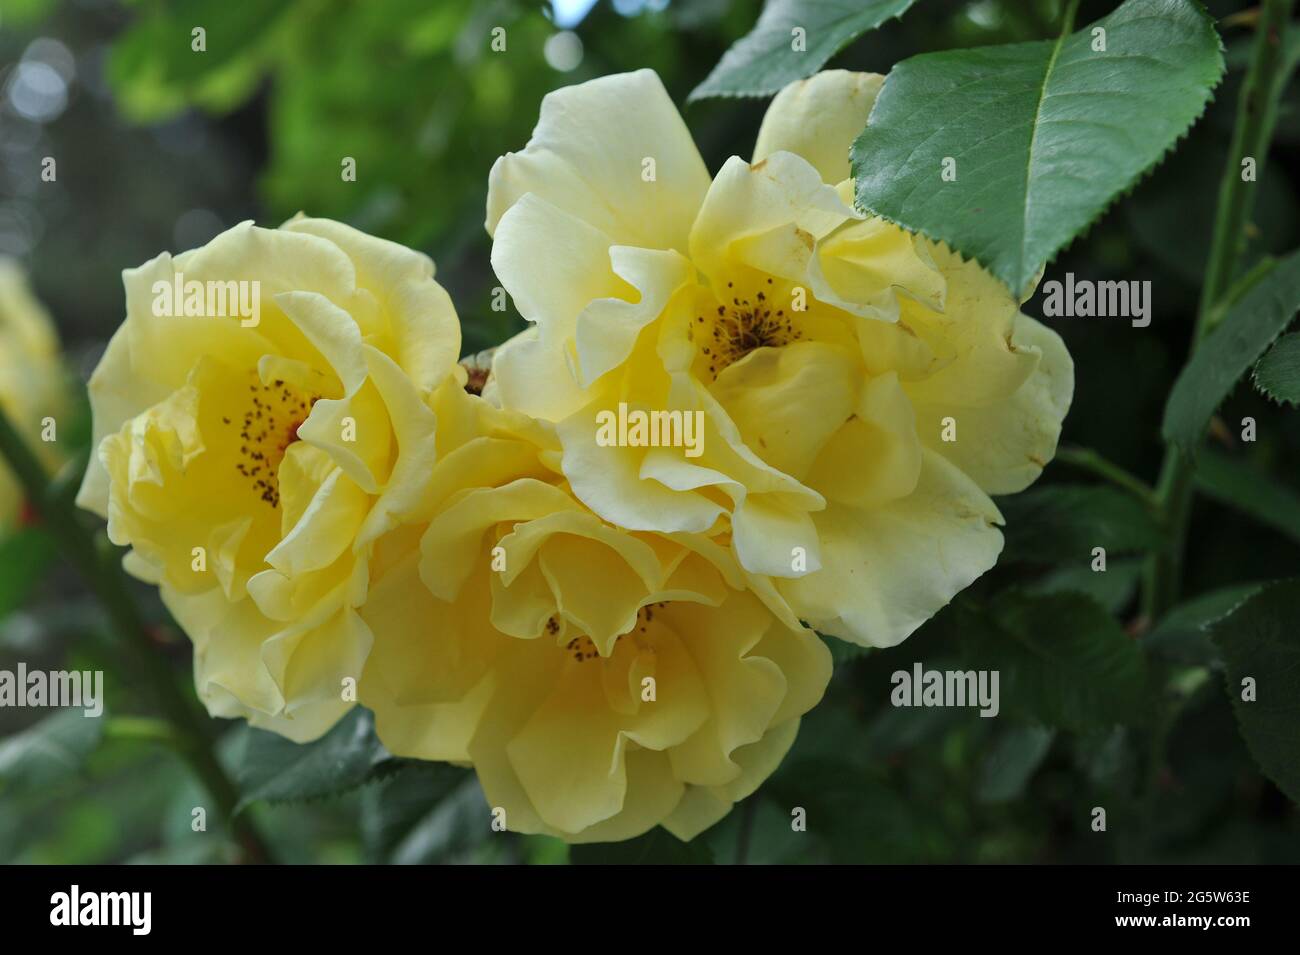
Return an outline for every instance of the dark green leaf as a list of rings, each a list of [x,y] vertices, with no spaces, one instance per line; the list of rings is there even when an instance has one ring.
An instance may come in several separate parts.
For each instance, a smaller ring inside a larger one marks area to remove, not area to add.
[[[872,648],[849,643],[849,642],[835,637],[819,634],[830,650],[833,664],[837,668],[845,666],[862,657],[867,655]]]
[[[469,849],[492,835],[490,810],[473,772],[450,764],[404,761],[403,768],[384,784],[368,788],[362,793],[362,831],[367,854],[372,862],[403,864],[423,864],[447,861],[450,854]]]
[[[1150,550],[1159,544],[1161,535],[1155,517],[1143,501],[1125,491],[1105,485],[1045,485],[998,501],[1006,521],[1006,546],[1002,559],[1042,563],[1062,562],[1090,568],[1094,547],[1105,547],[1108,556],[1119,553]]]
[[[733,811],[717,824],[696,838],[693,843],[703,843],[714,859],[724,864],[740,862],[749,865],[774,865],[819,862],[828,857],[818,846],[811,845],[807,832],[796,831],[792,826],[792,814],[760,792]]]
[[[1073,763],[1092,785],[1112,789],[1125,789],[1130,784],[1137,767],[1133,749],[1129,741],[1130,731],[1122,727],[1112,727],[1106,729],[1087,732],[1076,736],[1072,739],[1071,754]]]
[[[860,35],[905,12],[916,0],[768,0],[754,29],[730,48],[709,75],[690,95],[690,100],[714,96],[761,96],[773,94],[789,83],[814,74],[836,53]],[[795,49],[796,31],[801,29],[804,49]]]
[[[1183,840],[1202,854],[1202,861],[1223,861],[1220,853],[1206,851],[1205,839],[1214,829],[1242,811],[1244,790],[1258,789],[1259,770],[1242,740],[1230,702],[1212,679],[1202,690],[1187,700],[1167,738],[1165,760],[1171,780],[1176,780],[1176,798],[1165,799],[1152,824],[1151,835],[1156,842],[1171,839]]]
[[[835,862],[876,863],[938,861],[953,852],[947,836],[932,812],[910,801],[878,772],[852,765],[844,760],[824,757],[795,760],[785,765],[763,786],[762,795],[778,805],[790,826],[795,808],[804,810],[806,829],[800,836],[816,840]]]
[[[1025,587],[1026,592],[1037,595],[1071,592],[1086,595],[1113,614],[1119,613],[1130,601],[1136,591],[1143,567],[1143,560],[1138,558],[1108,560],[1106,572],[1092,571],[1091,564],[1060,566]]]
[[[87,759],[102,739],[105,717],[86,717],[81,709],[62,709],[24,730],[0,742],[0,781],[6,789],[13,787],[29,791],[49,786],[80,773]]]
[[[1176,381],[1165,409],[1162,431],[1165,440],[1189,450],[1199,443],[1210,417],[1240,378],[1286,327],[1300,306],[1300,250],[1281,260],[1230,307],[1222,321],[1200,344]]]
[[[239,784],[243,795],[238,810],[258,800],[274,802],[302,800],[343,793],[367,781],[390,757],[374,733],[373,718],[369,711],[356,707],[319,740],[299,745],[272,732],[253,730],[249,732],[243,757],[239,766]]]
[[[1260,589],[1261,584],[1254,583],[1233,586],[1203,594],[1173,609],[1160,622],[1142,641],[1149,650],[1176,662],[1194,665],[1216,665],[1219,661],[1219,654],[1211,639],[1211,629],[1214,624],[1239,606]]]
[[[0,619],[21,605],[35,585],[42,577],[57,553],[57,547],[53,539],[39,527],[26,527],[17,530],[0,539]]]
[[[688,843],[683,842],[660,827],[656,827],[638,838],[616,843],[593,843],[572,846],[570,852],[570,862],[576,865],[683,865],[712,864],[714,860],[708,849],[699,840]]]
[[[1296,541],[1300,541],[1300,495],[1245,459],[1231,456],[1213,448],[1205,448],[1197,459],[1195,478],[1198,488],[1209,496],[1252,517],[1264,525],[1272,528]]]
[[[1000,736],[982,763],[976,798],[985,803],[1007,802],[1020,796],[1029,780],[1045,759],[1055,736],[1055,730],[1039,726],[1013,726]]]
[[[1224,70],[1219,38],[1201,6],[1191,0],[1130,0],[1094,26],[1105,29],[1106,51],[1094,51],[1092,27],[1057,40],[925,54],[901,62],[889,74],[866,127],[852,148],[858,206],[940,241],[985,265],[1015,291],[1026,289],[1040,269],[1163,156],[1201,114]],[[955,181],[942,179],[945,159],[955,160]]]
[[[1213,626],[1213,638],[1226,664],[1226,688],[1241,732],[1251,753],[1262,769],[1294,802],[1300,803],[1300,628],[1300,580],[1292,579],[1264,588]],[[1243,681],[1249,678],[1254,683],[1254,701],[1243,700]]]
[[[1254,373],[1254,381],[1258,390],[1275,401],[1300,405],[1300,333],[1293,333],[1282,337],[1273,345],[1256,366]]]
[[[1140,721],[1144,714],[1145,662],[1134,640],[1098,604],[1083,595],[1067,593],[1035,597],[1010,591],[999,596],[986,614],[968,616],[964,667],[998,671],[1001,713],[1062,729],[1081,731]]]

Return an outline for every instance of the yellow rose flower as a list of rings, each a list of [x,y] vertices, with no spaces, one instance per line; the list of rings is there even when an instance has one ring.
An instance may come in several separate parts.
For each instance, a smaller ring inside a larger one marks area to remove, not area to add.
[[[486,212],[494,270],[532,327],[497,350],[491,397],[505,407],[557,422],[564,473],[576,497],[607,522],[636,531],[711,535],[729,544],[751,587],[791,626],[801,620],[859,645],[896,645],[995,562],[1001,548],[1000,514],[988,495],[1016,492],[1032,482],[1052,455],[1073,389],[1072,363],[1057,335],[1019,312],[1017,299],[986,272],[942,246],[853,210],[848,152],[880,89],[882,77],[831,70],[785,88],[773,101],[761,126],[753,163],[732,156],[712,180],[657,75],[646,70],[594,80],[548,94],[528,147],[499,159],[492,171]],[[612,443],[603,427],[619,407],[697,416],[704,437],[697,447],[658,446],[643,433]]]
[[[242,223],[197,249],[173,257],[166,253],[124,274],[127,314],[90,381],[96,452],[77,501],[107,519],[110,539],[132,548],[126,565],[133,573],[160,586],[163,600],[193,642],[198,693],[213,715],[240,717],[299,741],[320,736],[351,706],[344,681],[359,678],[372,638],[355,609],[366,597],[372,543],[392,527],[392,514],[417,494],[433,462],[435,422],[427,396],[454,367],[460,344],[458,321],[427,257],[336,222],[299,217],[272,231]]]
[[[58,338],[49,315],[31,293],[22,270],[15,261],[0,255],[0,405],[49,471],[56,469],[64,460],[58,441],[42,441],[43,420],[51,417],[56,430],[64,425],[62,414],[68,407]],[[5,533],[22,520],[25,495],[6,465],[0,461],[0,534]]]
[[[577,500],[559,470],[559,445],[552,428],[465,393],[459,379],[438,389],[432,404],[438,419],[437,460],[421,497],[400,515],[402,525],[375,545],[371,597],[359,612],[375,639],[360,687],[360,701],[374,710],[379,738],[395,755],[473,765],[488,801],[512,831],[552,834],[576,843],[631,838],[660,823],[684,840],[713,824],[773,771],[795,738],[800,716],[819,701],[830,675],[830,652],[813,632],[787,627],[750,593],[728,550],[698,534],[627,532],[600,520]]]

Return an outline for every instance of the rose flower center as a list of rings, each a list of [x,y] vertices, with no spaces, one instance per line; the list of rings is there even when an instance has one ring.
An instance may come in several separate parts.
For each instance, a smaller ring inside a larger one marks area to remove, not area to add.
[[[223,424],[239,428],[239,450],[234,469],[261,499],[273,508],[279,505],[278,469],[288,447],[298,439],[298,429],[308,416],[318,396],[304,393],[280,378],[264,385],[254,373],[243,413],[238,417],[222,417]]]
[[[728,282],[724,293],[713,310],[697,316],[690,333],[691,340],[697,342],[706,361],[710,375],[715,378],[728,366],[740,360],[754,350],[764,347],[780,347],[804,337],[795,323],[791,308],[775,299],[772,288],[773,280],[769,278],[752,292],[737,289],[734,282]]]

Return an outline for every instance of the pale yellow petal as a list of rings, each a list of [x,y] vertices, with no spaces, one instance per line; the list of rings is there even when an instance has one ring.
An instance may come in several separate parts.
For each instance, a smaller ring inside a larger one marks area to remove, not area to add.
[[[990,495],[1017,493],[1032,484],[1054,455],[1063,421],[1072,400],[1074,382],[1073,363],[1058,334],[1023,314],[1017,318],[1012,348],[1022,354],[1040,353],[1037,367],[1012,395],[990,403],[974,406],[945,402],[933,395],[916,402],[917,425],[924,444],[957,465]],[[944,441],[944,418],[951,418],[956,440]]]
[[[664,685],[662,705],[646,705],[628,716],[605,707],[601,679],[603,660],[567,661],[552,690],[506,747],[510,762],[542,819],[551,827],[575,834],[618,813],[624,806],[629,784],[625,755],[630,741],[659,750],[688,737],[704,722],[708,711],[699,674],[676,640],[656,640],[656,677]]]
[[[802,481],[828,440],[848,420],[855,407],[861,367],[855,355],[843,348],[818,342],[799,342],[780,348],[759,348],[722,371],[712,388],[713,395],[725,409],[749,447],[768,464]]]
[[[617,244],[685,251],[688,231],[710,182],[708,173],[687,129],[657,75],[650,69],[600,78],[548,93],[542,101],[540,119],[525,150],[508,154],[498,159],[490,174],[486,226],[492,235],[505,212],[526,193],[536,194],[607,234]]]
[[[599,444],[597,412],[612,410],[599,401],[560,422],[557,430],[564,447],[563,470],[578,498],[603,518],[628,529],[670,532],[699,532],[708,530],[723,512],[722,505],[702,494],[686,489],[675,489],[664,483],[661,470],[652,477],[643,472],[643,462],[658,459],[644,448]],[[667,456],[676,461],[682,458],[681,450],[672,449]]]
[[[427,483],[438,462],[438,420],[410,379],[393,359],[376,349],[367,347],[366,355],[369,374],[384,404],[396,448],[391,468],[383,479],[380,494],[373,501],[365,522],[356,535],[357,546],[364,546],[395,526],[400,516],[415,509],[423,498]]]
[[[944,310],[948,282],[932,260],[926,244],[901,228],[878,217],[870,217],[864,220],[847,222],[818,242],[809,271],[810,289],[818,300],[864,318],[893,322],[899,318],[899,294],[912,299],[933,310]]]
[[[96,451],[107,436],[118,432],[126,421],[167,397],[170,388],[134,371],[131,365],[130,335],[124,325],[114,333],[101,360],[90,377],[88,387],[93,416],[92,451]],[[97,452],[92,454],[75,503],[107,519],[108,512],[109,478]]]
[[[824,182],[834,185],[850,177],[849,151],[853,142],[866,126],[868,117],[884,82],[883,75],[842,70],[823,70],[806,79],[795,81],[783,88],[771,102],[762,121],[755,146],[753,158],[756,162],[780,151],[792,152],[802,157],[817,169]]]
[[[352,548],[357,532],[369,512],[371,498],[337,467],[319,487],[297,522],[265,557],[266,563],[288,577],[326,568]]]
[[[922,445],[917,433],[917,416],[895,373],[888,372],[865,382],[850,420],[844,422],[822,449],[807,480],[830,500],[860,508],[872,508],[910,494],[916,486],[921,467]]]
[[[386,479],[392,465],[393,433],[386,406],[374,382],[367,378],[355,392],[338,399],[323,398],[315,401],[307,418],[296,428],[296,437],[327,453],[366,494],[377,494]]]
[[[421,576],[431,592],[442,599],[453,599],[473,573],[483,571],[478,563],[483,542],[490,529],[499,522],[526,522],[549,515],[561,509],[576,510],[578,506],[571,497],[554,487],[531,478],[522,478],[498,488],[491,487],[467,489],[431,521],[421,541]],[[518,573],[528,561],[522,558],[507,564],[507,573]]]
[[[634,302],[617,297],[594,300],[578,315],[575,336],[578,382],[586,388],[628,358],[641,331],[660,316],[673,296],[695,277],[690,262],[677,252],[640,249],[626,246],[614,246],[608,251],[612,270],[633,292]]]
[[[736,751],[734,756],[742,771],[739,777],[727,785],[715,787],[689,786],[674,811],[662,821],[663,827],[682,841],[690,841],[726,816],[736,802],[751,795],[776,768],[792,746],[798,732],[799,720],[794,719],[773,728],[758,741]]]
[[[690,256],[695,265],[714,282],[715,288],[737,269],[749,268],[796,283],[805,282],[816,241],[844,222],[861,216],[842,201],[836,190],[823,182],[815,167],[792,153],[778,152],[751,165],[736,157],[727,160],[712,184],[690,234]]]
[[[889,647],[901,642],[957,594],[993,566],[1002,547],[999,512],[977,485],[939,455],[926,450],[917,488],[908,496],[875,509],[863,510],[834,503],[815,517],[822,544],[822,569],[816,573],[777,583],[799,616],[818,630],[864,646]]]
[[[374,645],[359,688],[361,702],[386,715],[395,729],[403,722],[423,719],[423,711],[405,712],[407,707],[461,703],[481,682],[488,669],[500,653],[510,650],[515,642],[494,630],[488,623],[490,597],[487,574],[477,574],[453,603],[435,598],[419,579],[418,552],[413,552],[377,580],[359,613],[374,635]],[[423,736],[423,731],[402,730],[406,735]]]
[[[498,346],[493,356],[492,393],[502,407],[519,411],[550,421],[562,421],[588,403],[590,398],[578,384],[577,377],[569,362],[566,341],[570,340],[566,331],[545,326],[532,326]]]
[[[396,243],[366,234],[346,224],[327,219],[296,217],[281,227],[287,231],[309,233],[329,240],[348,254],[356,269],[357,282],[376,296],[387,320],[392,340],[392,357],[412,378],[417,387],[426,390],[433,388],[460,354],[460,326],[450,299],[445,290],[432,280],[435,273],[433,263],[427,256]]]
[[[925,244],[947,283],[944,311],[940,313],[916,302],[903,300],[901,321],[930,346],[939,361],[936,371],[907,383],[908,394],[917,402],[957,403],[973,407],[995,402],[1014,394],[1035,370],[1039,358],[1033,351],[1015,349],[1011,344],[1018,312],[1018,302],[1003,284],[972,260],[968,262],[939,242]]]
[[[773,620],[756,599],[733,599],[724,611],[703,606],[671,606],[670,624],[682,629],[682,639],[701,673],[709,698],[710,718],[697,732],[670,752],[674,771],[685,783],[714,786],[730,782],[740,774],[740,767],[731,761],[730,754],[740,747],[757,740],[765,733],[787,690],[786,677],[776,663],[752,652]]]

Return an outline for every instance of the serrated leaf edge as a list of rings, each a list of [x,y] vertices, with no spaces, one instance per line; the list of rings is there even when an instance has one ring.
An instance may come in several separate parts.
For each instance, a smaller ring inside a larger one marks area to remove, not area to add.
[[[687,95],[687,105],[708,98],[731,99],[758,98],[773,96],[786,86],[773,88],[765,87],[736,88],[723,90],[705,90],[722,67],[729,54],[739,45],[751,37],[757,30],[768,5],[765,1],[764,9],[749,32],[732,43],[707,76]],[[917,4],[915,0],[898,13],[886,17],[873,26],[864,29],[848,37],[823,59],[812,58],[813,66],[790,83],[799,82],[814,75],[849,46],[868,33],[879,29],[892,20],[899,20]]]
[[[1045,259],[1034,268],[1027,271],[1031,278],[1053,263],[1060,254],[1082,237],[1117,204],[1128,196],[1185,141],[1216,99],[1215,94],[1227,72],[1223,41],[1214,25],[1213,19],[1198,0],[1190,1],[1199,10],[1217,39],[1219,58],[1219,68],[1200,110],[1189,122],[1185,129],[1147,166],[1137,172],[1128,183],[1115,192],[1098,210],[1091,220],[1074,235],[1049,252]],[[1019,297],[1027,297],[1029,279],[1017,290],[1001,275],[977,256],[963,252],[953,247],[949,238],[928,233],[895,217],[864,207],[859,200],[856,176],[854,182],[854,208],[861,213],[878,217],[912,234],[944,243],[965,261],[973,261]],[[871,120],[893,72],[891,67],[862,132],[855,138],[850,149],[850,164],[852,168],[858,157],[858,143],[871,124]],[[960,51],[938,51],[917,56],[931,56]],[[1052,40],[1037,40],[1030,43],[1044,44],[1056,42]],[[1078,31],[1082,32],[1091,28],[1091,24]],[[1024,44],[1001,44],[1005,46]]]

